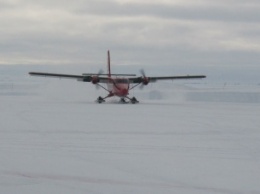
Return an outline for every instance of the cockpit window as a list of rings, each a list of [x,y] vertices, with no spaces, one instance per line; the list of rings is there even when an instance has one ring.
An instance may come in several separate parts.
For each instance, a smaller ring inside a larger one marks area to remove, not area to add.
[[[128,79],[117,79],[116,78],[115,83],[126,83],[127,84],[128,83]]]

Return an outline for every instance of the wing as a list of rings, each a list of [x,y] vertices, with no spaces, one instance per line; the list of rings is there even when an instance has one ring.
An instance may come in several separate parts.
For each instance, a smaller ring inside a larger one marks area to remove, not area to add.
[[[28,73],[32,76],[36,76],[49,77],[65,78],[80,79],[82,79],[86,76],[79,75],[63,74],[48,73],[38,72],[30,72]]]
[[[95,78],[96,82],[98,78],[98,82],[105,83],[109,82],[108,81],[108,78],[104,77],[100,77],[96,75],[87,74],[85,75],[80,75],[64,74],[49,73],[39,72],[29,72],[29,75],[34,76],[48,77],[61,78],[66,78],[75,79],[79,81],[88,82],[92,82]]]
[[[145,81],[152,82],[154,82],[158,80],[168,80],[185,79],[199,79],[206,78],[206,76],[204,75],[189,75],[185,76],[170,76],[154,77],[143,77],[129,78],[130,82],[133,83],[141,83]]]
[[[206,76],[202,75],[188,75],[186,76],[173,76],[157,77],[150,77],[148,78],[152,81],[163,80],[168,80],[183,79],[199,79],[206,78]]]

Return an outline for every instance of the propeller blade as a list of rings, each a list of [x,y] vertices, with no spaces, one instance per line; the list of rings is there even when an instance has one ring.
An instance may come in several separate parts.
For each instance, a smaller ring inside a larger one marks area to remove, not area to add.
[[[97,78],[98,77],[105,72],[101,69],[100,69],[97,74]],[[101,88],[100,87],[97,83],[96,85],[95,83],[96,87],[97,90]]]
[[[98,76],[104,73],[105,72],[101,69],[100,69],[97,74],[97,76]]]
[[[142,82],[139,87],[141,90],[144,88],[144,84]]]
[[[144,69],[141,69],[140,72],[143,77],[146,77]]]
[[[140,89],[143,89],[145,85],[147,85],[149,82],[148,78],[146,76],[144,69],[141,69],[140,72],[142,76],[141,80],[142,78],[142,82],[140,86]]]

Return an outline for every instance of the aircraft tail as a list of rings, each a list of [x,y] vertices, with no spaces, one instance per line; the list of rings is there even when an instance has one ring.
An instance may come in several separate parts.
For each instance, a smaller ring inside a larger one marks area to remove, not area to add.
[[[108,49],[107,54],[107,58],[108,56],[107,60],[107,64],[108,70],[107,68],[108,73],[107,71],[108,74],[108,77],[111,77],[111,73],[110,60],[110,52]]]

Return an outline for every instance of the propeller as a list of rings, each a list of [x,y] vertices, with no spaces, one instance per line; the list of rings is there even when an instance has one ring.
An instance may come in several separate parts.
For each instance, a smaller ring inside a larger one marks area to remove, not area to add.
[[[99,89],[100,88],[98,84],[97,84],[99,81],[99,77],[102,73],[103,75],[103,71],[101,68],[95,76],[92,76],[92,83],[96,85],[96,89]]]
[[[105,72],[101,69],[99,70],[97,75],[99,76],[99,75],[104,73]]]
[[[140,72],[143,77],[147,77],[145,75],[145,73],[144,69],[140,69]]]
[[[149,77],[146,77],[146,75],[144,69],[141,69],[140,72],[142,76],[141,80],[142,78],[142,84],[140,85],[140,89],[143,89],[144,85],[147,85],[149,82]]]

